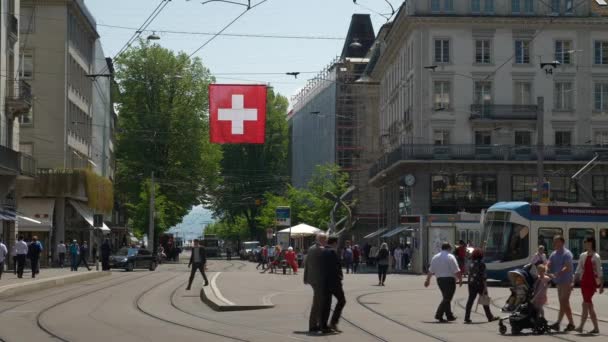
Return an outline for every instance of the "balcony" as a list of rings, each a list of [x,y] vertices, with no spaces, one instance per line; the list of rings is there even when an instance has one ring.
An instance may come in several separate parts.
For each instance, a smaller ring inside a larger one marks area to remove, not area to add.
[[[18,40],[19,30],[19,21],[17,17],[13,14],[9,14],[8,17],[8,29],[9,37],[13,43],[11,44],[15,44]]]
[[[26,81],[22,80],[7,80],[6,105],[7,113],[13,118],[26,114],[30,111],[32,104],[32,95],[31,86]]]
[[[478,104],[471,105],[471,111],[470,120],[537,120],[537,105],[500,105],[490,104],[484,105]]]
[[[20,170],[20,164],[19,153],[5,146],[0,145],[0,175],[18,175]]]
[[[370,178],[374,177],[379,173],[397,163],[404,161],[473,161],[502,163],[503,162],[521,162],[537,160],[537,146],[491,145],[429,145],[403,145],[386,154],[375,163],[370,170]],[[608,148],[589,145],[580,145],[578,146],[544,146],[544,161],[575,162],[587,162],[593,158],[596,152],[608,152]]]

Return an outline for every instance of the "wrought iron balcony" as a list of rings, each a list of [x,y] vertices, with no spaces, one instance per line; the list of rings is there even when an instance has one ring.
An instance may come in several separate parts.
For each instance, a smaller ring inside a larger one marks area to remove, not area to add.
[[[453,161],[492,161],[496,162],[515,161],[532,161],[537,160],[537,146],[491,145],[410,145],[404,144],[381,157],[370,169],[370,178],[374,177],[380,172],[401,161],[430,161],[434,160]],[[596,152],[608,152],[608,148],[589,145],[581,145],[577,146],[544,146],[544,161],[561,161],[586,162],[592,159]]]
[[[15,175],[19,174],[20,169],[19,166],[19,153],[8,147],[0,145],[0,175],[2,174]]]
[[[471,107],[471,120],[537,120],[537,105],[504,105],[488,104],[484,105],[480,104],[473,104]]]
[[[31,87],[29,83],[23,80],[8,80],[7,83],[6,101],[7,113],[13,117],[13,118],[22,115],[26,114],[30,111],[32,104],[32,94]]]

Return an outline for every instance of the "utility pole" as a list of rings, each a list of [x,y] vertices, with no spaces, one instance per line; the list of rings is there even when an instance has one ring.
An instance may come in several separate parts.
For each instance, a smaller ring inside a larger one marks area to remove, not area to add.
[[[148,244],[148,250],[153,253],[154,249],[154,241],[155,207],[155,188],[154,171],[151,172],[150,191],[150,197],[149,220]]]
[[[538,201],[542,203],[542,191],[544,183],[544,97],[540,96],[541,97],[537,97],[537,187]]]

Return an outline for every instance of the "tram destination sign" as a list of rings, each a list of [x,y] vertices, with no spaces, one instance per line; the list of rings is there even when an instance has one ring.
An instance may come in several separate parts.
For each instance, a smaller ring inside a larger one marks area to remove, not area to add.
[[[531,206],[531,211],[533,215],[550,216],[608,216],[608,207],[580,207],[558,206],[536,206]]]

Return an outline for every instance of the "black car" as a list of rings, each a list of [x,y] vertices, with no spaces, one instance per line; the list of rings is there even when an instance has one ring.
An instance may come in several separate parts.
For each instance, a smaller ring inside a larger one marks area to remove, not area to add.
[[[110,268],[119,269],[124,269],[127,271],[132,271],[135,269],[147,269],[151,271],[155,270],[158,264],[157,257],[150,252],[149,250],[137,248],[123,248],[118,251],[118,253],[110,257]]]

